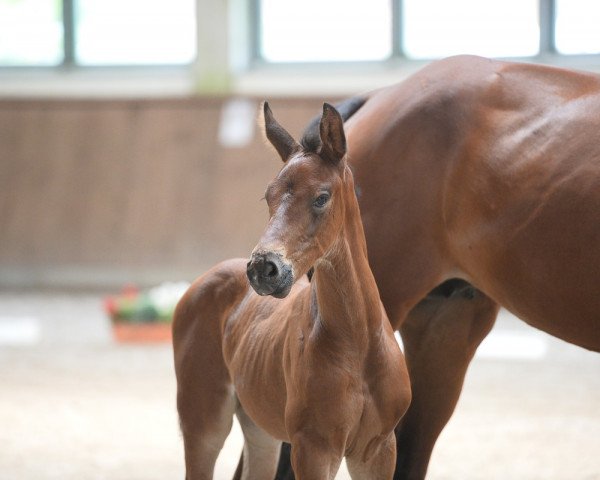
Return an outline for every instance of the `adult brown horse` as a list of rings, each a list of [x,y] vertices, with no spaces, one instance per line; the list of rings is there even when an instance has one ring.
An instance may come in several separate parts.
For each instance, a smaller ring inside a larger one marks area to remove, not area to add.
[[[282,439],[293,443],[292,462],[299,479],[333,479],[344,456],[354,479],[392,479],[396,454],[394,429],[410,403],[410,384],[404,360],[381,302],[368,262],[364,234],[351,171],[345,162],[346,146],[342,119],[334,108],[325,104],[319,124],[319,152],[307,152],[277,123],[265,103],[264,113],[266,136],[286,163],[264,194],[271,214],[268,225],[246,266],[246,259],[223,262],[202,276],[189,289],[177,306],[173,327],[173,340],[178,389],[177,401],[184,441],[187,480],[212,479],[215,461],[230,430],[234,411],[240,421],[245,439],[241,479],[263,480],[274,477]],[[313,272],[311,284],[304,277],[311,268]]]
[[[346,102],[339,107],[345,117],[350,163],[354,170],[371,266],[389,319],[402,336],[412,385],[413,401],[396,432],[398,453],[395,479],[424,477],[436,439],[453,412],[461,390],[465,373],[477,347],[493,326],[499,304],[533,326],[573,344],[598,352],[600,348],[600,76],[544,66],[501,62],[467,55],[434,62],[402,83]],[[319,147],[313,123],[306,131],[303,142],[310,150]],[[282,459],[279,478],[291,478]]]

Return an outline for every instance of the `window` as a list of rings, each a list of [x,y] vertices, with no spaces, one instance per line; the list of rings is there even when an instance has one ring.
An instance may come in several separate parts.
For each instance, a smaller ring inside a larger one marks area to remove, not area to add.
[[[286,62],[383,60],[391,55],[391,32],[382,26],[391,24],[391,10],[388,0],[304,0],[300,3],[296,0],[263,0],[259,10],[261,30],[260,54],[265,59],[272,62]]]
[[[28,66],[35,65],[50,66],[60,64],[63,60],[63,39],[62,6],[60,0],[0,0],[0,65],[17,66]]]
[[[538,0],[504,0],[495,2],[476,0],[404,0],[402,19],[402,43],[405,55],[410,58],[424,59],[448,56],[459,53],[472,54],[494,57],[515,57],[536,55],[539,49]]]
[[[195,28],[195,0],[101,0],[75,0],[76,33],[75,52],[75,62],[84,65],[178,64],[190,63],[194,60],[196,47]]]
[[[582,55],[600,55],[600,0],[230,0],[211,0],[216,4],[229,6],[213,10],[236,16],[228,19],[218,18],[218,25],[236,25],[230,35],[234,48],[227,48],[241,59],[238,63],[244,66],[248,57],[267,63],[331,62],[364,61],[379,62],[391,59],[427,60],[462,53],[469,53],[495,57],[520,57]],[[118,66],[137,65],[185,65],[195,62],[198,47],[196,9],[211,5],[203,0],[0,0],[0,67]],[[211,49],[210,39],[199,43],[204,48]]]
[[[300,2],[289,0],[252,0],[254,8],[259,12],[255,25],[256,55],[258,59],[269,62],[343,61],[354,60],[380,60],[389,58],[430,59],[466,53],[495,57],[528,57],[544,54],[600,54],[600,2],[596,0],[371,0],[307,0]]]
[[[176,65],[193,63],[196,55],[196,0],[0,0],[0,66],[56,66],[62,64],[70,64],[90,66],[109,65]]]
[[[597,0],[556,0],[556,27],[555,38],[557,51],[564,54],[596,54],[600,53],[600,2]]]

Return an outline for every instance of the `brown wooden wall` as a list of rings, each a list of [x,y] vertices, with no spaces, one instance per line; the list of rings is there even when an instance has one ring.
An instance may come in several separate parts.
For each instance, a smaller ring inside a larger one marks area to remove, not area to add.
[[[218,131],[222,105],[227,99],[192,99],[104,100],[0,100],[0,286],[110,286],[129,281],[148,284],[164,279],[190,279],[221,259],[248,255],[266,222],[266,206],[260,199],[267,183],[280,166],[276,153],[265,145],[259,128],[250,144],[243,148],[224,148],[218,142]],[[270,103],[277,117],[293,135],[299,135],[306,122],[320,110],[321,99],[280,99]]]

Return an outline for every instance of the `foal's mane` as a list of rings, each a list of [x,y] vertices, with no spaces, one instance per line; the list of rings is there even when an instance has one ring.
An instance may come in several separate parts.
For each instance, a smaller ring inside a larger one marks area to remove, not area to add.
[[[308,151],[316,153],[321,144],[319,132],[319,125],[321,117],[321,113],[313,118],[305,129],[300,141],[303,148]],[[346,121],[363,106],[367,99],[366,97],[353,97],[343,101],[335,106],[342,118],[344,122]]]

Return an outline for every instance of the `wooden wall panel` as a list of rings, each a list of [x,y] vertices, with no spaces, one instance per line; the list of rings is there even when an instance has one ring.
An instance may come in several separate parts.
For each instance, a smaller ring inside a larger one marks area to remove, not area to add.
[[[0,100],[0,286],[58,285],[63,286],[103,286],[132,281],[144,284],[168,278],[191,278],[219,260],[233,256],[246,256],[254,245],[267,219],[266,206],[260,199],[267,183],[281,166],[278,157],[264,142],[258,128],[250,144],[243,148],[223,148],[218,141],[219,122],[224,99],[195,99],[169,100]],[[277,99],[272,106],[279,120],[296,136],[301,132],[305,124],[320,109],[321,99],[290,99]]]

